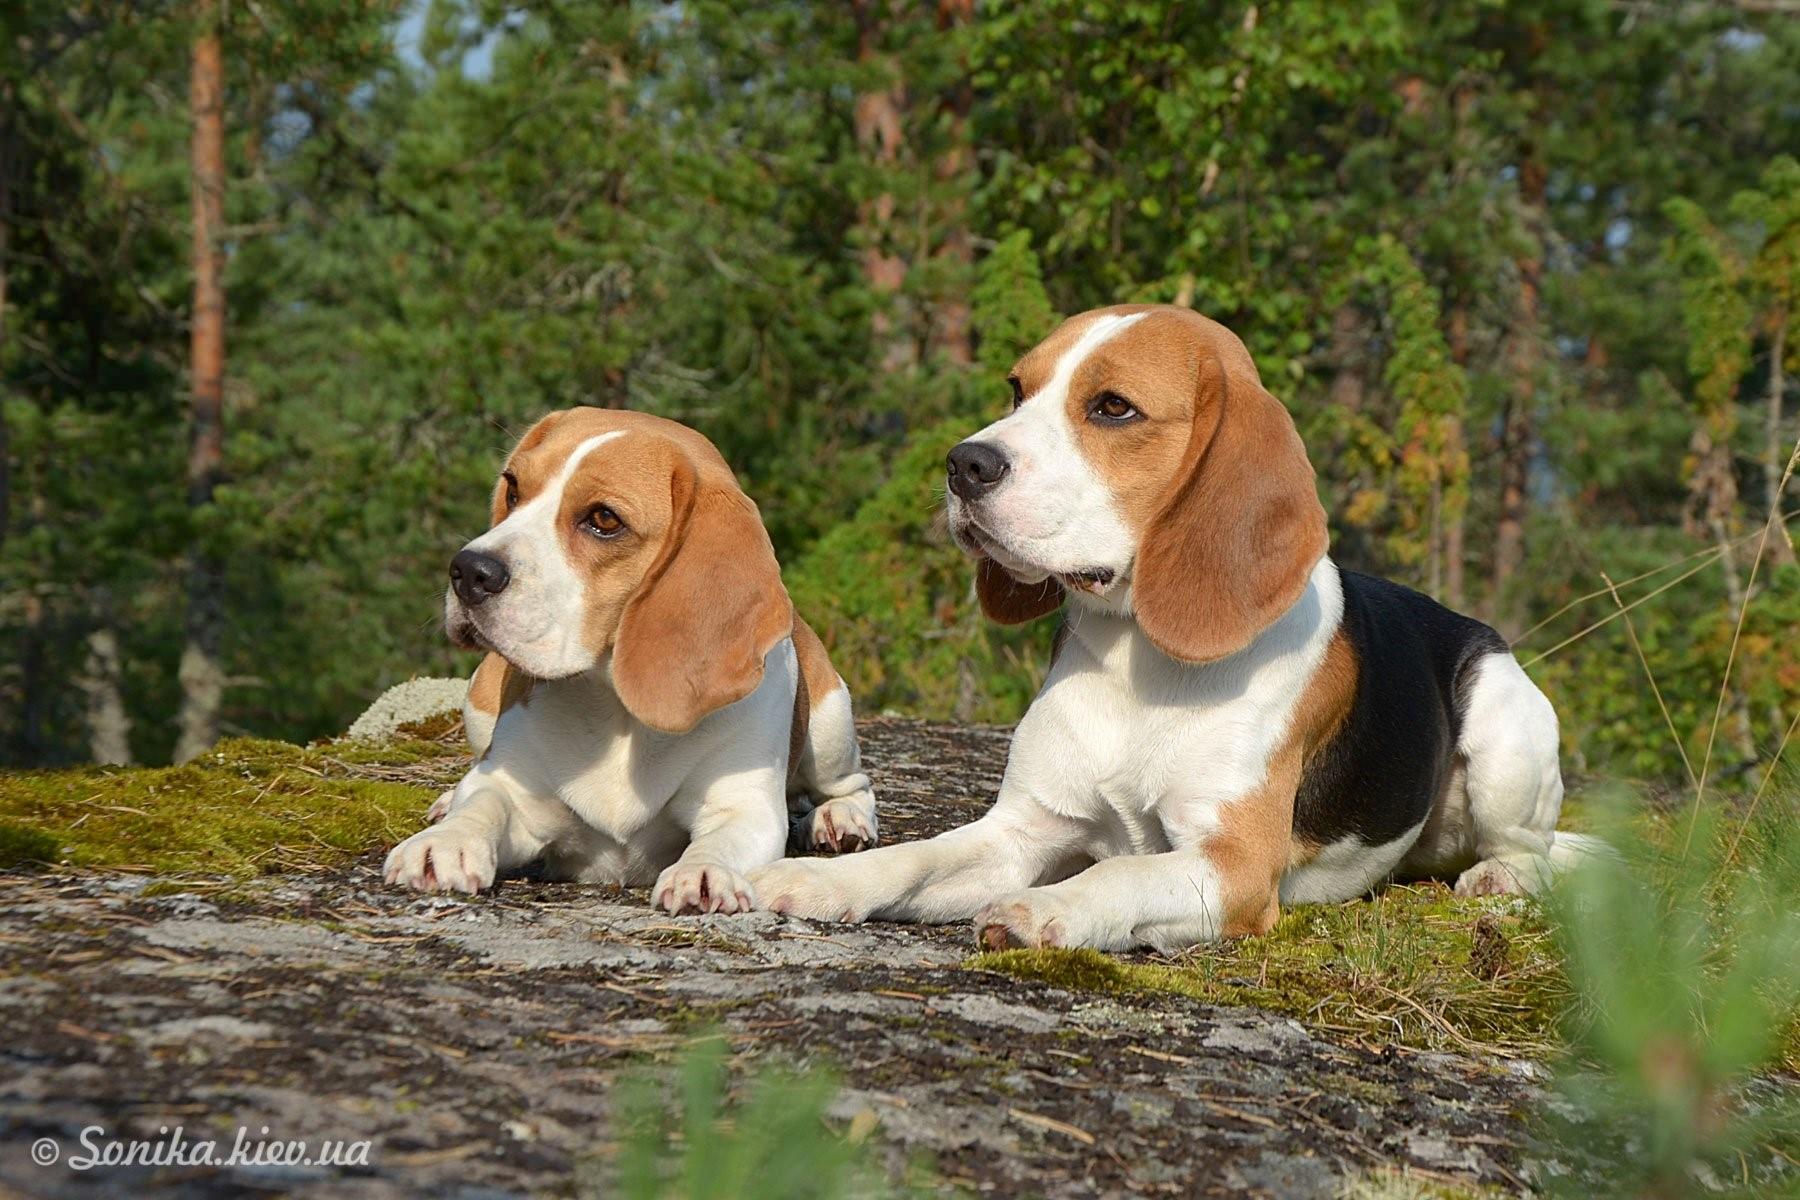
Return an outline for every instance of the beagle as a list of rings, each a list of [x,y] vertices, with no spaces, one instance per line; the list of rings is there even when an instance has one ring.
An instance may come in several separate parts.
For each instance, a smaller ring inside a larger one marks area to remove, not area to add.
[[[889,847],[848,862],[789,859],[750,874],[762,903],[779,912],[854,922],[872,917],[933,922],[973,919],[984,946],[1176,947],[1272,929],[1282,904],[1353,899],[1392,876],[1454,878],[1462,894],[1535,891],[1550,872],[1594,847],[1554,830],[1562,798],[1556,713],[1493,630],[1398,585],[1338,568],[1327,555],[1327,527],[1310,464],[1288,413],[1263,387],[1246,347],[1224,327],[1184,308],[1126,306],[1074,316],[1019,361],[1010,377],[1013,411],[950,452],[948,518],[955,541],[976,560],[976,589],[985,612],[1002,623],[1024,622],[1069,603],[1045,684],[1018,726],[996,804],[977,822],[926,841]]]
[[[397,845],[385,861],[386,880],[420,890],[479,892],[503,872],[542,857],[553,877],[652,887],[654,904],[670,912],[749,910],[755,898],[744,872],[780,857],[791,833],[803,845],[856,850],[877,841],[876,803],[861,765],[849,694],[816,635],[794,612],[759,514],[714,446],[694,430],[648,414],[581,408],[550,414],[532,427],[514,449],[493,493],[491,528],[454,555],[444,621],[452,643],[489,651],[471,682],[464,723],[480,761],[432,810],[437,823]]]

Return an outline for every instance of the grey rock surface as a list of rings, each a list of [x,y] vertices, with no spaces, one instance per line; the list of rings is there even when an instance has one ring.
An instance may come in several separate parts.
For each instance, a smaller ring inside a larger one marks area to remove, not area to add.
[[[1531,1078],[1484,1060],[1350,1044],[1273,1013],[1208,1007],[1177,996],[1095,997],[966,967],[973,946],[967,928],[845,927],[757,914],[676,919],[650,910],[645,893],[515,879],[477,900],[426,899],[382,886],[379,851],[338,872],[280,877],[218,895],[168,894],[101,876],[0,875],[0,1196],[347,1197],[594,1195],[592,1166],[608,1153],[612,1089],[626,1067],[667,1058],[698,1030],[717,1029],[729,1040],[738,1074],[767,1062],[830,1067],[845,1082],[833,1115],[874,1114],[879,1142],[895,1167],[923,1157],[949,1185],[989,1196],[1339,1195],[1347,1178],[1382,1167],[1517,1191],[1524,1140],[1518,1113],[1535,1095]],[[865,734],[889,840],[917,837],[967,821],[986,807],[1003,764],[1006,732],[876,720]],[[67,1164],[96,1125],[107,1139],[219,1139],[224,1154],[238,1136],[369,1143],[366,1165],[133,1166],[75,1171]],[[54,1141],[60,1161],[41,1167],[32,1157],[41,1138]]]

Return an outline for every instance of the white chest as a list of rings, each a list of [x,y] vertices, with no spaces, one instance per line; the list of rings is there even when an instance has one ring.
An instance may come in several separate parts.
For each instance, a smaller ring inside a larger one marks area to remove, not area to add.
[[[526,703],[511,708],[499,718],[490,755],[534,795],[557,798],[587,825],[619,842],[629,842],[664,810],[691,768],[705,735],[681,737],[656,732],[632,718],[611,690],[579,677],[538,684]]]
[[[1299,603],[1240,653],[1199,666],[1175,662],[1154,647],[1130,618],[1077,609],[1071,615],[1070,636],[1045,686],[1017,730],[1006,781],[1061,815],[1105,825],[1137,851],[1187,843],[1214,829],[1218,810],[1262,785],[1275,750],[1284,742],[1297,703],[1322,661],[1343,609],[1336,567],[1324,559]]]

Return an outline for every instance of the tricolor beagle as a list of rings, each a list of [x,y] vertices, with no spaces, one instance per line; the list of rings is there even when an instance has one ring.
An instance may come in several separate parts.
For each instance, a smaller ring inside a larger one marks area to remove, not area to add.
[[[654,904],[669,911],[746,911],[755,899],[744,872],[780,857],[791,832],[804,844],[851,850],[875,844],[875,801],[860,763],[849,695],[816,635],[794,612],[757,510],[710,441],[680,424],[645,414],[584,408],[551,414],[529,429],[512,453],[493,494],[492,527],[453,558],[444,620],[452,642],[489,651],[472,682],[464,720],[479,762],[432,811],[442,820],[398,845],[386,859],[387,881],[423,890],[480,891],[501,872],[543,857],[555,877],[653,887]]]
[[[849,861],[787,860],[751,873],[762,903],[778,911],[828,919],[974,920],[983,944],[1169,948],[1272,928],[1282,903],[1353,899],[1390,876],[1455,878],[1460,893],[1529,891],[1585,848],[1554,829],[1562,798],[1556,714],[1493,630],[1401,586],[1340,569],[1327,556],[1327,527],[1309,462],[1287,411],[1264,388],[1244,345],[1224,327],[1180,307],[1113,307],[1067,320],[1012,371],[1013,410],[949,454],[949,523],[956,541],[977,560],[977,591],[986,613],[1004,623],[1027,621],[1070,601],[1047,680],[1018,727],[996,805],[978,822],[927,841],[890,847]]]

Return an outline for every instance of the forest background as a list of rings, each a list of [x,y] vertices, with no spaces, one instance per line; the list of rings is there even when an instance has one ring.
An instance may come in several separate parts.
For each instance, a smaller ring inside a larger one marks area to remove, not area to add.
[[[641,408],[691,423],[716,441],[762,508],[795,595],[867,711],[1007,722],[1027,703],[1047,659],[1051,623],[1004,631],[979,617],[967,567],[935,522],[945,449],[1007,407],[1005,367],[1063,314],[1124,300],[1189,304],[1239,332],[1310,446],[1340,564],[1391,576],[1496,623],[1558,706],[1570,768],[1662,786],[1773,762],[1800,712],[1800,579],[1790,541],[1800,278],[1800,8],[1787,0],[1450,0],[785,2],[474,2],[470,0],[17,0],[0,16],[0,760],[15,765],[186,759],[231,732],[301,740],[338,732],[385,685],[472,667],[436,627],[447,558],[484,523],[490,485],[510,441],[543,411],[576,404]]]

